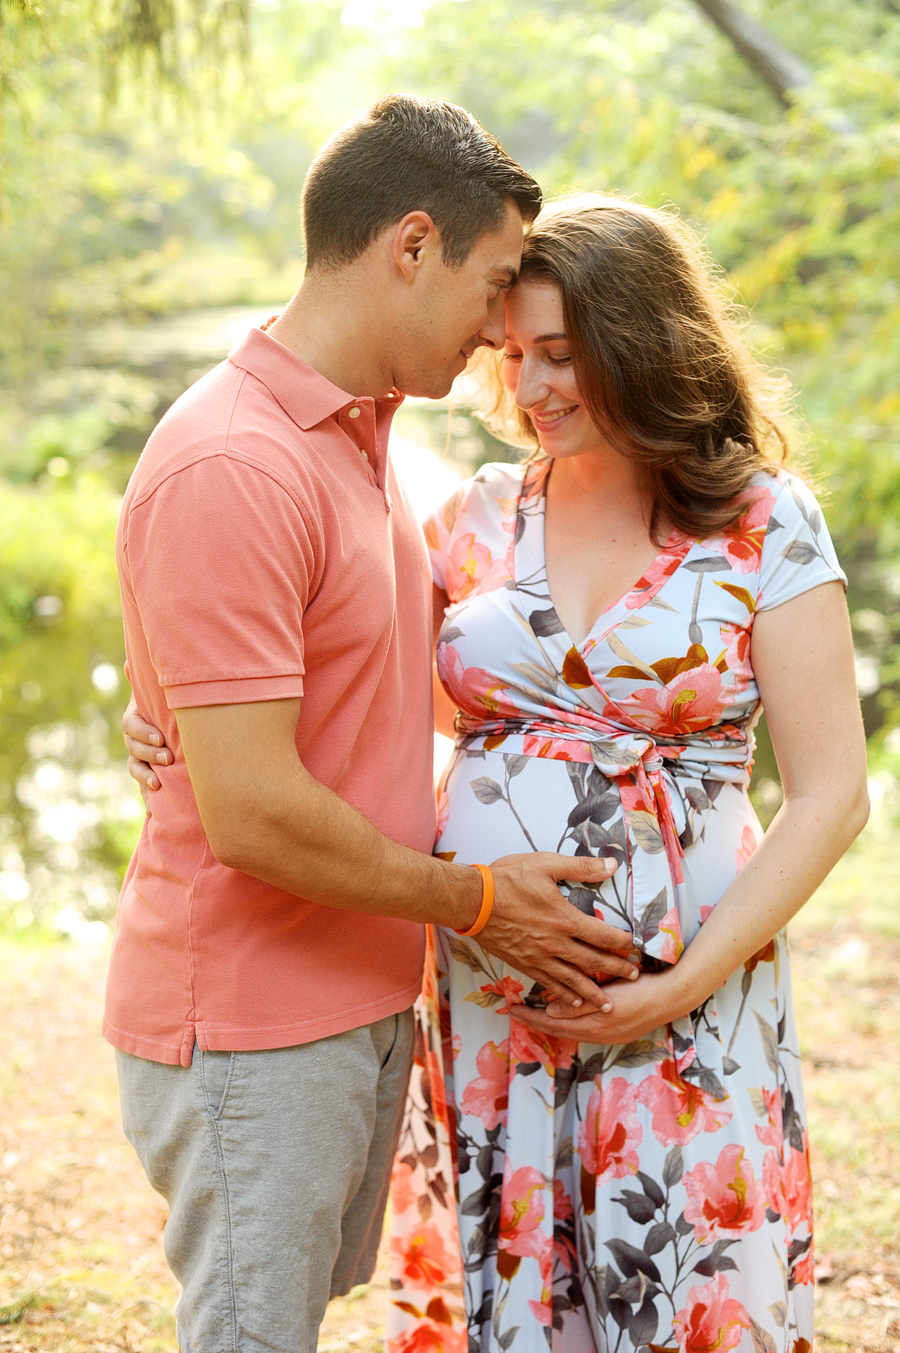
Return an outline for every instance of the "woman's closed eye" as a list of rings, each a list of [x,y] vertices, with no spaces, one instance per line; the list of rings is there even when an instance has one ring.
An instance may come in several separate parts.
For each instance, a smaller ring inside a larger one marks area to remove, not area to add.
[[[557,366],[566,366],[571,364],[573,359],[571,353],[561,354],[555,354],[545,353],[545,359],[550,365]],[[513,350],[504,350],[502,356],[504,361],[515,362],[521,362],[523,358],[524,353]]]

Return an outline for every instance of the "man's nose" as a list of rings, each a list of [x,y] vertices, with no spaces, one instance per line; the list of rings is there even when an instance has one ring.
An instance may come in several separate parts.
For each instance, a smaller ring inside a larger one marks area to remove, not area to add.
[[[504,347],[506,338],[504,301],[503,294],[488,302],[488,312],[486,321],[477,333],[480,344],[497,351]]]

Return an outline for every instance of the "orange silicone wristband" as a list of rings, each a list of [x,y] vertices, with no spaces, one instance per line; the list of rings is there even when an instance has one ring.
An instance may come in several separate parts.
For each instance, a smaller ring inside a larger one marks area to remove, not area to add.
[[[477,869],[482,877],[482,900],[479,912],[473,925],[467,930],[456,931],[460,936],[469,937],[477,935],[485,928],[491,916],[494,904],[494,877],[489,867],[481,864],[474,864],[469,867]]]

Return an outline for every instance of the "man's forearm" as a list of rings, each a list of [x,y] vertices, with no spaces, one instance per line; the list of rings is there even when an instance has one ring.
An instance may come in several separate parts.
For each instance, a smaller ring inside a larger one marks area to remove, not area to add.
[[[475,870],[441,861],[388,840],[357,811],[310,775],[298,758],[294,740],[300,700],[285,700],[238,706],[203,707],[176,711],[183,750],[202,822],[213,853],[221,863],[250,874],[289,893],[331,907],[468,929],[479,915],[482,883]],[[494,955],[556,992],[569,991],[582,999],[591,999],[597,990],[586,974],[636,975],[638,969],[615,953],[628,946],[630,936],[568,905],[557,886],[561,878],[596,886],[614,870],[613,862],[540,853],[491,860],[495,875],[495,907],[478,941]]]
[[[480,905],[481,881],[475,871],[443,862],[386,839],[364,816],[315,779],[298,761],[293,775],[272,794],[257,794],[216,831],[210,845],[220,862],[308,900],[341,909],[403,917],[410,920],[464,929],[473,923]]]

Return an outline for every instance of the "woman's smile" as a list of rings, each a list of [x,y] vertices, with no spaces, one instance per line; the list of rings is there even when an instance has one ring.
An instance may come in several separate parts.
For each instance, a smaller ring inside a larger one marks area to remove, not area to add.
[[[572,405],[562,409],[549,411],[539,411],[532,409],[528,411],[529,416],[538,431],[553,431],[564,420],[577,410],[578,405]]]

